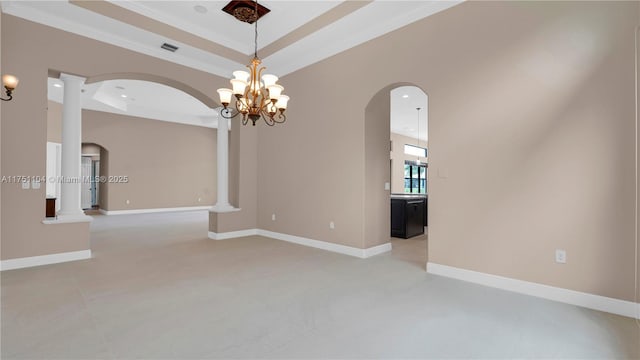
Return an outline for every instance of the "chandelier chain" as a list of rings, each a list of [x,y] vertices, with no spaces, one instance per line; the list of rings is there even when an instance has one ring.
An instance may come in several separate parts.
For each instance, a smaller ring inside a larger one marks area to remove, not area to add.
[[[257,47],[258,39],[258,4],[257,0],[255,0],[255,8],[254,13],[255,21],[254,40],[254,57],[257,58],[257,53],[258,45]]]

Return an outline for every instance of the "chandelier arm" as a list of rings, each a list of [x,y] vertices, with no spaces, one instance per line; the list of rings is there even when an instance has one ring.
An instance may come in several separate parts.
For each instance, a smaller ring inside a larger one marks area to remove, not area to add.
[[[267,68],[263,66],[258,70],[258,74],[257,79],[258,83],[259,83],[262,76],[262,72]]]
[[[265,110],[261,110],[261,115],[265,122],[266,123],[270,126],[283,123],[286,121],[286,115],[282,112],[281,111],[277,117],[276,117],[274,112],[273,116],[268,112]]]
[[[240,112],[236,112],[235,114],[228,116],[224,115],[225,111],[226,112],[230,114],[232,113],[231,109],[227,107],[226,107],[221,110],[223,111],[220,111],[220,115],[224,118],[227,119],[231,119],[238,115],[239,113]]]
[[[271,119],[267,117],[263,117],[265,116],[262,117],[264,121],[267,125],[272,127],[273,126],[275,125],[275,122]]]
[[[235,106],[237,112],[236,113],[236,114],[241,113],[245,114],[245,111],[240,110],[239,104],[243,103],[241,101],[242,98],[238,98],[240,99],[236,99]]]
[[[8,97],[6,98],[0,98],[0,100],[4,101],[8,101],[12,100],[12,93],[13,89],[10,88],[5,86],[5,92]]]

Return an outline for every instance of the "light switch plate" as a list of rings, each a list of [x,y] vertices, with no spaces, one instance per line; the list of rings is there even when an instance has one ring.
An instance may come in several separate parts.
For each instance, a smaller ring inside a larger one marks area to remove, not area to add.
[[[385,182],[384,186],[384,190],[390,190],[390,184],[389,182]]]
[[[32,185],[31,183],[32,189],[40,189],[41,185],[40,186],[40,181],[36,179],[35,179],[33,180],[32,181]]]

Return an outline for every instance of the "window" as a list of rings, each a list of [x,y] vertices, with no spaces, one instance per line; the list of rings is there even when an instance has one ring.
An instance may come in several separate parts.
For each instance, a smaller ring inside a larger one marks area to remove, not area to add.
[[[427,150],[428,149],[412,145],[406,144],[404,146],[404,153],[408,155],[410,155],[422,157],[427,157]]]
[[[411,161],[405,161],[405,179],[404,193],[413,193],[426,194],[426,186],[427,168],[427,164],[417,164]]]

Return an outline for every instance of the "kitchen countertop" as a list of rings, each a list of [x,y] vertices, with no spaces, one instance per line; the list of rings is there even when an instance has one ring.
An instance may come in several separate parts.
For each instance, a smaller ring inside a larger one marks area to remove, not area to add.
[[[391,194],[391,198],[400,199],[423,198],[427,198],[428,196],[428,194]]]

